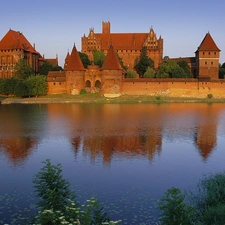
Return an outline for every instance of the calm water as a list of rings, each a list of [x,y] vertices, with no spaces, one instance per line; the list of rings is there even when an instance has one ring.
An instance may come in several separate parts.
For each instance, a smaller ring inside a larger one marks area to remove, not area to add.
[[[224,171],[225,167],[225,104],[165,104],[161,105],[139,104],[124,105],[120,104],[111,105],[73,104],[49,104],[45,105],[0,105],[0,194],[9,193],[15,190],[25,196],[32,192],[32,177],[43,166],[41,162],[48,158],[54,163],[62,163],[64,176],[68,179],[77,192],[78,198],[81,202],[94,196],[104,204],[112,219],[122,219],[124,224],[147,224],[155,219],[150,217],[158,214],[154,212],[153,199],[159,199],[168,188],[173,186],[186,190],[195,186],[199,180],[206,174]]]

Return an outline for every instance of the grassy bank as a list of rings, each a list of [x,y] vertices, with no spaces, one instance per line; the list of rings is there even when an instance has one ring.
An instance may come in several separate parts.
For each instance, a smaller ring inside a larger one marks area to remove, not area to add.
[[[100,96],[99,94],[95,93],[94,94],[72,95],[62,94],[48,95],[36,98],[28,98],[6,97],[1,97],[0,100],[1,104],[32,104],[63,103],[87,103],[110,104],[134,104],[141,103],[145,104],[150,103],[154,104],[171,103],[225,103],[225,98],[188,98],[182,98],[184,97],[178,98],[171,97],[153,96],[145,96],[131,95],[133,96],[123,95],[118,97],[112,98]]]

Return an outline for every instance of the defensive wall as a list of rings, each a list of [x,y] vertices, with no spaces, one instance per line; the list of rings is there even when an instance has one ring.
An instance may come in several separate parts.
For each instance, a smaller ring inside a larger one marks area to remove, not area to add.
[[[145,95],[156,96],[179,97],[186,97],[203,98],[207,98],[208,94],[212,94],[216,98],[225,98],[225,80],[219,80],[201,81],[197,79],[179,79],[163,78],[159,79],[155,78],[149,79],[141,78],[137,79],[125,78],[122,83],[122,94],[131,95]]]

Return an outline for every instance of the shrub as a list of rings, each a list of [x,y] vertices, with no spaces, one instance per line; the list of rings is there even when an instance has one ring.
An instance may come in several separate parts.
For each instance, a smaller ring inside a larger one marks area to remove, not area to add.
[[[191,207],[185,203],[184,204],[185,195],[181,193],[180,189],[174,188],[172,188],[167,190],[167,191],[164,195],[160,200],[158,204],[159,205],[159,209],[162,210],[161,218],[160,219],[162,225],[176,225],[180,224],[185,225],[189,225],[194,224],[194,208]]]
[[[213,94],[208,94],[208,98],[211,98],[209,99],[213,98]]]
[[[85,89],[81,89],[80,91],[80,95],[87,94],[87,91]]]
[[[126,78],[137,78],[138,76],[138,75],[134,70],[130,70],[128,69],[127,71]]]
[[[223,224],[225,220],[225,173],[218,173],[218,174],[207,177],[200,181],[200,182],[197,187],[197,191],[194,192],[190,191],[189,196],[190,201],[196,209],[198,219],[204,224],[208,224],[212,225]]]

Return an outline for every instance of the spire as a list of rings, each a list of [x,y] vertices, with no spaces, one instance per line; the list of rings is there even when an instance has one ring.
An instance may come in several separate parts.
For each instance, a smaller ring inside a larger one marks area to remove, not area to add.
[[[205,36],[203,40],[199,46],[197,50],[198,51],[220,51],[220,50],[215,43],[212,37],[209,32],[205,35]]]
[[[110,45],[110,47],[106,56],[105,60],[101,69],[104,70],[123,70],[121,66],[117,55],[116,54],[112,45]]]
[[[81,60],[78,52],[76,48],[75,44],[74,42],[74,46],[70,55],[70,56],[68,55],[69,53],[67,55],[69,58],[68,63],[66,67],[66,70],[69,71],[80,71],[85,70],[85,69]]]

